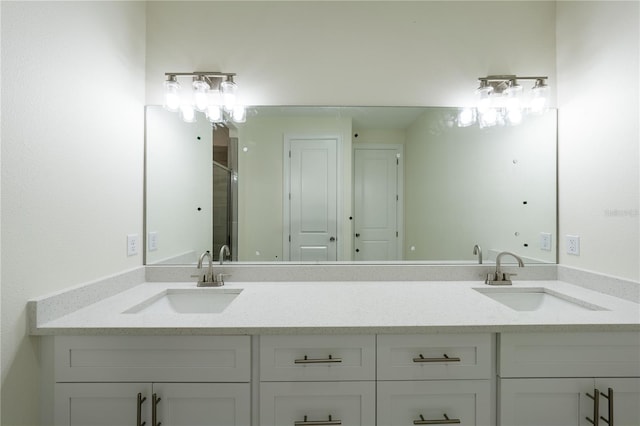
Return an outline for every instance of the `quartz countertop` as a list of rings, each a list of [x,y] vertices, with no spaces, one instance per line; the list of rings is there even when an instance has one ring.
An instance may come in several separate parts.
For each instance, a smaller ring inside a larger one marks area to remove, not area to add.
[[[195,282],[145,282],[89,305],[41,323],[37,317],[52,318],[52,315],[37,315],[39,301],[31,301],[31,335],[144,335],[313,334],[484,332],[529,331],[640,331],[640,304],[587,289],[561,281],[516,281],[510,288],[544,288],[601,308],[601,310],[567,311],[516,311],[475,290],[497,288],[480,282],[456,281],[337,282],[229,282],[223,287],[205,289],[211,291],[242,289],[241,293],[221,313],[207,314],[149,313],[123,313],[129,309],[169,289],[197,288]]]

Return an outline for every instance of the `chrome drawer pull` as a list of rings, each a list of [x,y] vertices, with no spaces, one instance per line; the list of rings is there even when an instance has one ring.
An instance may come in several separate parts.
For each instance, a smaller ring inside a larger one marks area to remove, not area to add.
[[[147,398],[142,396],[142,394],[138,392],[137,399],[137,417],[136,426],[145,426],[147,422],[142,422],[142,405],[146,400]]]
[[[311,359],[309,358],[305,355],[303,359],[297,359],[293,362],[296,364],[308,364],[329,363],[341,363],[343,359],[339,358],[333,358],[332,355],[329,355],[328,358],[322,359]]]
[[[458,419],[450,419],[446,413],[444,415],[443,413],[444,419],[432,420],[425,420],[422,414],[420,414],[420,420],[414,420],[413,423],[415,425],[429,425],[452,424],[460,424],[462,420]]]
[[[608,392],[607,394],[601,393],[599,394],[608,400],[608,419],[606,419],[602,416],[600,416],[601,421],[602,420],[610,426],[614,426],[614,420],[613,413],[614,415],[613,398],[613,390],[612,388],[608,388]]]
[[[295,421],[294,424],[296,426],[323,426],[338,425],[342,425],[342,420],[333,420],[331,415],[329,415],[328,420],[324,421],[320,420],[308,420],[308,418],[305,414],[303,421]]]
[[[588,393],[585,395],[594,401],[593,408],[593,420],[586,416],[586,420],[590,423],[595,426],[598,426],[600,416],[599,415],[599,399],[600,393],[598,389],[594,389],[594,393],[595,394],[591,395]]]
[[[456,357],[450,357],[446,354],[443,355],[443,358],[426,358],[421,354],[419,354],[419,358],[413,358],[413,362],[418,363],[427,363],[448,362],[460,362],[462,358]]]

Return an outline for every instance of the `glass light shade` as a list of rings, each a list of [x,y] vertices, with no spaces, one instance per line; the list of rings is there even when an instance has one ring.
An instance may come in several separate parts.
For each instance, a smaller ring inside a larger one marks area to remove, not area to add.
[[[180,106],[180,114],[183,121],[190,123],[196,122],[196,118],[195,111],[194,107],[192,105],[184,104]]]
[[[516,125],[521,123],[523,118],[523,114],[522,109],[518,107],[519,108],[507,108],[506,115],[506,120],[508,124],[512,125]]]
[[[199,111],[205,111],[207,107],[208,103],[208,95],[207,93],[210,88],[208,83],[202,79],[193,81],[194,97],[195,108]]]
[[[232,112],[236,103],[237,91],[237,85],[231,80],[227,80],[220,84],[222,96],[222,99],[225,111]]]
[[[235,106],[232,112],[232,120],[237,123],[242,123],[246,122],[246,108],[242,105],[235,105]]]
[[[180,85],[177,81],[173,80],[168,80],[164,82],[165,93],[164,98],[164,106],[167,110],[172,111],[176,111],[179,109],[180,97],[179,91],[180,89]]]
[[[491,107],[491,95],[493,91],[493,87],[486,84],[487,83],[482,83],[480,87],[477,88],[475,92],[476,94],[477,105],[478,109],[485,109]]]
[[[545,111],[547,107],[548,103],[549,93],[549,87],[542,81],[538,80],[532,90],[532,98],[530,104],[530,111],[533,113],[541,113]]]

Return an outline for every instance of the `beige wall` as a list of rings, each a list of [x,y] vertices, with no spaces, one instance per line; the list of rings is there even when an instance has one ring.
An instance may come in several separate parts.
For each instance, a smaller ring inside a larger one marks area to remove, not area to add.
[[[2,425],[39,425],[39,380],[38,339],[27,336],[26,303],[28,299],[141,265],[142,255],[126,257],[126,234],[142,234],[142,194],[143,160],[145,9],[141,2],[12,2],[2,1],[2,129],[2,216]]]
[[[580,256],[567,255],[564,238],[560,240],[560,264],[640,281],[640,227],[639,200],[640,196],[639,121],[640,114],[639,75],[640,35],[639,31],[640,3],[607,1],[599,2],[563,2],[557,4],[557,42],[559,125],[559,221],[561,237],[567,234],[580,236]]]

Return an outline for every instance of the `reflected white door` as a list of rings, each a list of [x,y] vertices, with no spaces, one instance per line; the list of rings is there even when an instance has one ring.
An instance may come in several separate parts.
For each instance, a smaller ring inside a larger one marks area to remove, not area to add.
[[[288,143],[290,150],[289,157],[289,239],[289,259],[296,261],[337,261],[337,138],[289,138]]]
[[[392,146],[378,149],[356,148],[354,152],[354,225],[355,235],[354,244],[354,260],[397,260],[401,258],[399,221],[400,185],[401,177],[399,169],[401,155],[400,148]]]

